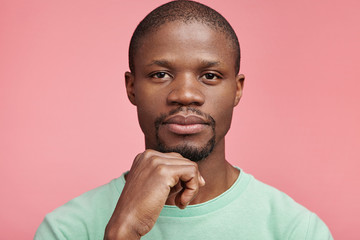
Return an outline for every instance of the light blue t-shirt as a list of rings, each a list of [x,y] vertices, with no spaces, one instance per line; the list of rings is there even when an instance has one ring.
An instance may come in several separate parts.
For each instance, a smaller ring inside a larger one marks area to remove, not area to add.
[[[183,211],[175,206],[165,205],[153,229],[141,239],[148,240],[182,240],[186,239],[207,240],[232,240],[236,239],[247,240],[266,240],[270,239],[303,240],[329,240],[333,239],[327,227],[316,215],[297,203],[287,195],[257,180],[252,176],[242,171],[233,186],[225,192],[212,200],[200,204],[190,205]],[[112,214],[125,183],[124,175],[107,184],[92,190],[72,200],[48,214],[36,232],[34,240],[73,239],[79,240],[86,239],[103,239],[105,228]]]

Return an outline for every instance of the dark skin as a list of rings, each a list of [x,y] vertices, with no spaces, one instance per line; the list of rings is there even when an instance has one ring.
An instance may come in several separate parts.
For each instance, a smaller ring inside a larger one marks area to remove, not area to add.
[[[135,56],[135,72],[125,72],[127,94],[131,103],[137,106],[138,117],[140,125],[145,137],[146,150],[136,156],[130,171],[126,177],[126,184],[105,232],[105,239],[139,239],[150,231],[154,225],[164,205],[175,205],[182,209],[189,204],[199,204],[214,198],[229,189],[239,176],[239,171],[225,160],[225,136],[230,127],[234,107],[239,103],[242,94],[244,75],[235,73],[235,62],[233,50],[229,41],[224,34],[198,22],[191,23],[171,22],[163,25],[155,32],[145,36],[142,43]],[[181,111],[170,117],[174,121],[169,124],[160,125],[158,135],[161,142],[170,147],[183,146],[191,146],[195,148],[203,148],[215,132],[215,142],[214,149],[207,158],[195,163],[177,153],[163,153],[156,151],[158,142],[154,122],[159,115],[169,113],[172,109],[183,107]],[[187,111],[187,107],[195,108],[200,111],[211,116],[216,122],[214,131],[209,125],[204,123],[205,119],[191,111]],[[190,121],[193,117],[195,123]]]

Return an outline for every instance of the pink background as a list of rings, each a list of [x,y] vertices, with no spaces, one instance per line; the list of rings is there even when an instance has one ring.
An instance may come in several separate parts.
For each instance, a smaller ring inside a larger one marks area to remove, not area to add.
[[[125,94],[123,73],[127,70],[127,48],[132,33],[138,22],[152,9],[165,1],[78,0],[74,1],[22,0],[0,0],[0,187],[0,239],[31,239],[45,214],[81,193],[108,182],[129,168],[134,156],[144,149],[143,137],[137,122],[135,107],[129,103]],[[202,1],[218,10],[230,21],[238,35],[242,49],[242,61],[241,72],[247,76],[243,99],[235,111],[232,128],[227,137],[227,159],[258,178],[284,191],[318,215],[327,223],[335,239],[358,240],[360,208],[360,94],[360,20],[358,0],[279,1],[255,0],[249,1],[215,0]]]

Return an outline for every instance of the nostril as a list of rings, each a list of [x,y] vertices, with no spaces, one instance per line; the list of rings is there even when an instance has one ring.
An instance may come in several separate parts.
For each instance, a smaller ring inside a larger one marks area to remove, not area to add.
[[[184,88],[186,87],[180,87],[182,88],[173,89],[169,94],[167,100],[168,104],[175,105],[185,105],[183,106],[190,105],[194,105],[199,106],[203,104],[205,100],[204,96],[200,90],[194,87],[189,88],[191,87]]]

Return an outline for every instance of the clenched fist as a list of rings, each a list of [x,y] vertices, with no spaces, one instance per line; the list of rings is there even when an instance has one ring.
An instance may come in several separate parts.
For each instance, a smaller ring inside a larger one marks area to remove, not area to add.
[[[163,153],[152,150],[147,150],[136,157],[130,170],[126,177],[126,183],[117,204],[113,214],[106,228],[104,239],[109,240],[118,239],[139,239],[150,231],[159,216],[161,211],[167,200],[175,198],[175,205],[182,209],[186,207],[194,198],[198,192],[199,188],[205,185],[205,182],[199,171],[196,163],[189,160],[176,153]]]

